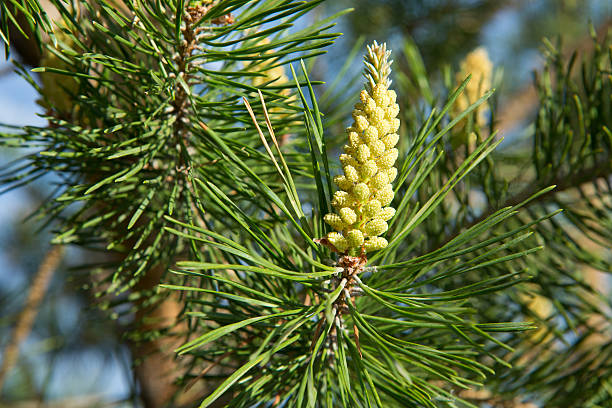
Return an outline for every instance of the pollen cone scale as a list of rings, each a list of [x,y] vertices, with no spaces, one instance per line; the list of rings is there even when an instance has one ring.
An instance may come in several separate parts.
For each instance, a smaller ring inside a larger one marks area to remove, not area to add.
[[[397,132],[401,123],[398,118],[399,106],[396,102],[396,92],[389,89],[391,83],[389,79],[391,62],[386,45],[373,42],[364,58],[365,89],[360,92],[360,101],[354,105],[352,125],[346,129],[348,140],[340,157],[343,173],[334,177],[334,183],[340,188],[335,193],[331,203],[335,211],[324,216],[324,221],[336,230],[327,234],[327,239],[340,253],[359,254],[362,250],[369,252],[385,248],[388,244],[387,240],[380,236],[388,230],[387,222],[395,215],[395,209],[390,205],[394,197],[392,183],[398,174],[395,164],[399,152],[395,147],[399,139]]]

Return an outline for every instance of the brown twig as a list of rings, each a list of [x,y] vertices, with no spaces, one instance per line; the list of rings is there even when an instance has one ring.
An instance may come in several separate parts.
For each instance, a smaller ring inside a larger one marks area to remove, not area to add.
[[[528,187],[516,194],[508,198],[505,202],[498,206],[490,206],[481,216],[466,224],[457,227],[434,249],[439,249],[458,236],[461,232],[470,228],[483,221],[501,208],[516,206],[535,194],[542,189],[550,185],[555,185],[555,188],[540,195],[532,202],[538,202],[571,188],[578,187],[585,183],[595,180],[602,177],[607,177],[612,174],[612,170],[608,164],[604,163],[585,169],[571,177],[565,177],[559,176],[547,183],[541,183],[537,185]]]
[[[225,353],[219,357],[202,370],[202,371],[198,376],[194,378],[186,385],[185,390],[186,392],[190,389],[200,380],[214,368],[218,366],[224,359],[231,356],[237,352],[234,349]],[[256,337],[252,335],[238,344],[238,348],[244,346],[250,343],[250,342]]]
[[[31,331],[36,316],[40,305],[43,299],[54,272],[57,268],[63,256],[64,246],[53,246],[46,254],[31,284],[29,293],[23,308],[18,318],[10,339],[4,350],[4,356],[0,370],[0,392],[7,375],[17,362],[19,354],[19,346],[27,337]]]
[[[343,326],[342,315],[349,313],[349,309],[348,302],[352,302],[352,305],[355,306],[355,300],[353,296],[355,287],[358,287],[358,280],[357,275],[364,270],[367,259],[365,252],[362,247],[362,252],[359,257],[355,257],[347,255],[341,257],[338,262],[338,266],[343,269],[339,276],[332,278],[333,290],[340,286],[344,286],[338,297],[334,302],[332,306],[336,321],[340,323],[340,326],[336,325],[333,326],[331,331],[330,358],[334,355],[334,352],[337,347],[336,330],[337,326],[342,330]],[[361,358],[362,353],[359,341],[359,330],[353,321],[353,329],[356,345]],[[315,339],[319,336],[316,333]],[[319,328],[317,326],[317,333]]]

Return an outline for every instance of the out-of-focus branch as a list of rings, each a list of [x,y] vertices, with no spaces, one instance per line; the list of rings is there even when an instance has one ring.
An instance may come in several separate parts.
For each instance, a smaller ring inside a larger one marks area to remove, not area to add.
[[[529,85],[508,97],[507,102],[503,104],[497,116],[497,121],[494,127],[499,130],[499,135],[505,135],[514,130],[533,115],[537,107],[538,101],[538,96],[534,85],[531,82]]]
[[[521,398],[516,397],[509,399],[505,399],[500,396],[492,394],[491,392],[485,389],[481,390],[474,390],[470,389],[461,391],[457,394],[462,398],[480,404],[486,403],[489,406],[500,408],[537,408],[536,404],[529,402],[521,402]]]
[[[39,65],[42,54],[37,44],[34,36],[23,13],[16,13],[15,16],[17,22],[23,31],[27,34],[27,39],[15,25],[9,22],[9,32],[11,47],[12,51],[17,51],[21,61],[26,64],[32,66],[37,66]],[[59,14],[56,9],[49,0],[38,0],[41,6],[51,21],[57,21]],[[11,0],[0,0],[3,3],[7,4],[11,7]]]
[[[93,407],[104,408],[108,408],[120,406],[120,402],[105,402],[105,399],[103,395],[86,395],[84,396],[77,396],[69,398],[44,402],[44,406],[39,400],[28,400],[11,402],[10,408],[40,408],[42,405],[46,408],[89,408]],[[2,408],[5,405],[0,405]]]
[[[452,231],[435,249],[439,249],[458,236],[461,232],[470,228],[483,221],[501,208],[516,206],[529,198],[542,189],[550,185],[556,185],[556,188],[540,195],[529,203],[528,205],[541,202],[557,194],[566,190],[581,186],[586,183],[590,183],[600,178],[609,177],[612,173],[611,168],[604,163],[583,170],[572,176],[560,176],[552,180],[539,184],[529,186],[516,194],[511,196],[504,202],[500,205],[488,207],[479,217],[468,223]]]
[[[5,65],[5,66],[0,68],[0,78],[4,77],[3,76],[11,74],[13,71],[13,66],[9,65]]]
[[[64,250],[64,246],[53,246],[46,254],[31,284],[29,293],[23,309],[18,318],[10,339],[4,351],[2,365],[0,369],[0,392],[8,373],[14,366],[17,361],[19,354],[19,345],[26,339],[30,332],[32,327],[40,305],[43,299],[54,272],[57,268],[63,256]]]
[[[539,101],[538,95],[532,82],[529,85],[513,94],[508,97],[506,102],[501,106],[496,116],[497,122],[494,127],[499,130],[499,136],[504,135],[514,130],[523,123],[527,121],[536,111]],[[568,61],[575,49],[582,54],[583,53],[591,52],[594,47],[594,43],[590,35],[586,36],[571,44],[564,50],[564,59]],[[600,25],[597,29],[599,42],[601,41],[612,27],[612,20],[607,20]]]

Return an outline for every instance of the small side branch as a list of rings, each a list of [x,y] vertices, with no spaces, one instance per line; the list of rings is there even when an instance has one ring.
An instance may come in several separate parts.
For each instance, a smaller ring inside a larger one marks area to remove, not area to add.
[[[31,284],[29,294],[22,310],[18,318],[10,339],[4,351],[2,365],[0,369],[0,392],[7,375],[14,366],[17,361],[19,354],[19,346],[27,337],[31,330],[40,305],[46,292],[54,272],[57,268],[62,259],[64,251],[64,246],[53,246],[46,254]]]
[[[482,215],[467,224],[456,229],[441,242],[436,249],[439,249],[458,236],[462,231],[466,230],[483,221],[501,208],[518,205],[542,189],[549,185],[556,185],[556,188],[538,196],[532,203],[541,202],[563,191],[574,188],[603,177],[609,177],[612,173],[612,169],[605,162],[582,170],[574,175],[558,176],[553,180],[548,183],[542,183],[538,185],[528,187],[516,194],[508,198],[505,202],[498,206],[492,206],[485,210]]]

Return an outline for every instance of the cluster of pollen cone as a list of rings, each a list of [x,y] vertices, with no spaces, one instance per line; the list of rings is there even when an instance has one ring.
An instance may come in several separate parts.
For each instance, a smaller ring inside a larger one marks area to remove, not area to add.
[[[348,144],[344,146],[344,154],[339,155],[344,173],[335,177],[334,181],[340,190],[335,192],[331,203],[335,211],[326,215],[323,220],[335,230],[327,235],[327,240],[341,253],[358,253],[364,250],[368,252],[385,248],[389,242],[379,235],[386,233],[388,226],[387,222],[395,215],[395,209],[389,206],[394,196],[392,184],[398,174],[395,164],[399,152],[395,147],[399,138],[397,133],[400,123],[398,117],[399,107],[396,101],[396,93],[389,89],[390,83],[389,77],[391,61],[385,44],[380,45],[374,42],[364,59],[366,84],[360,95],[360,102],[356,104],[352,115],[355,122],[347,129]]]

